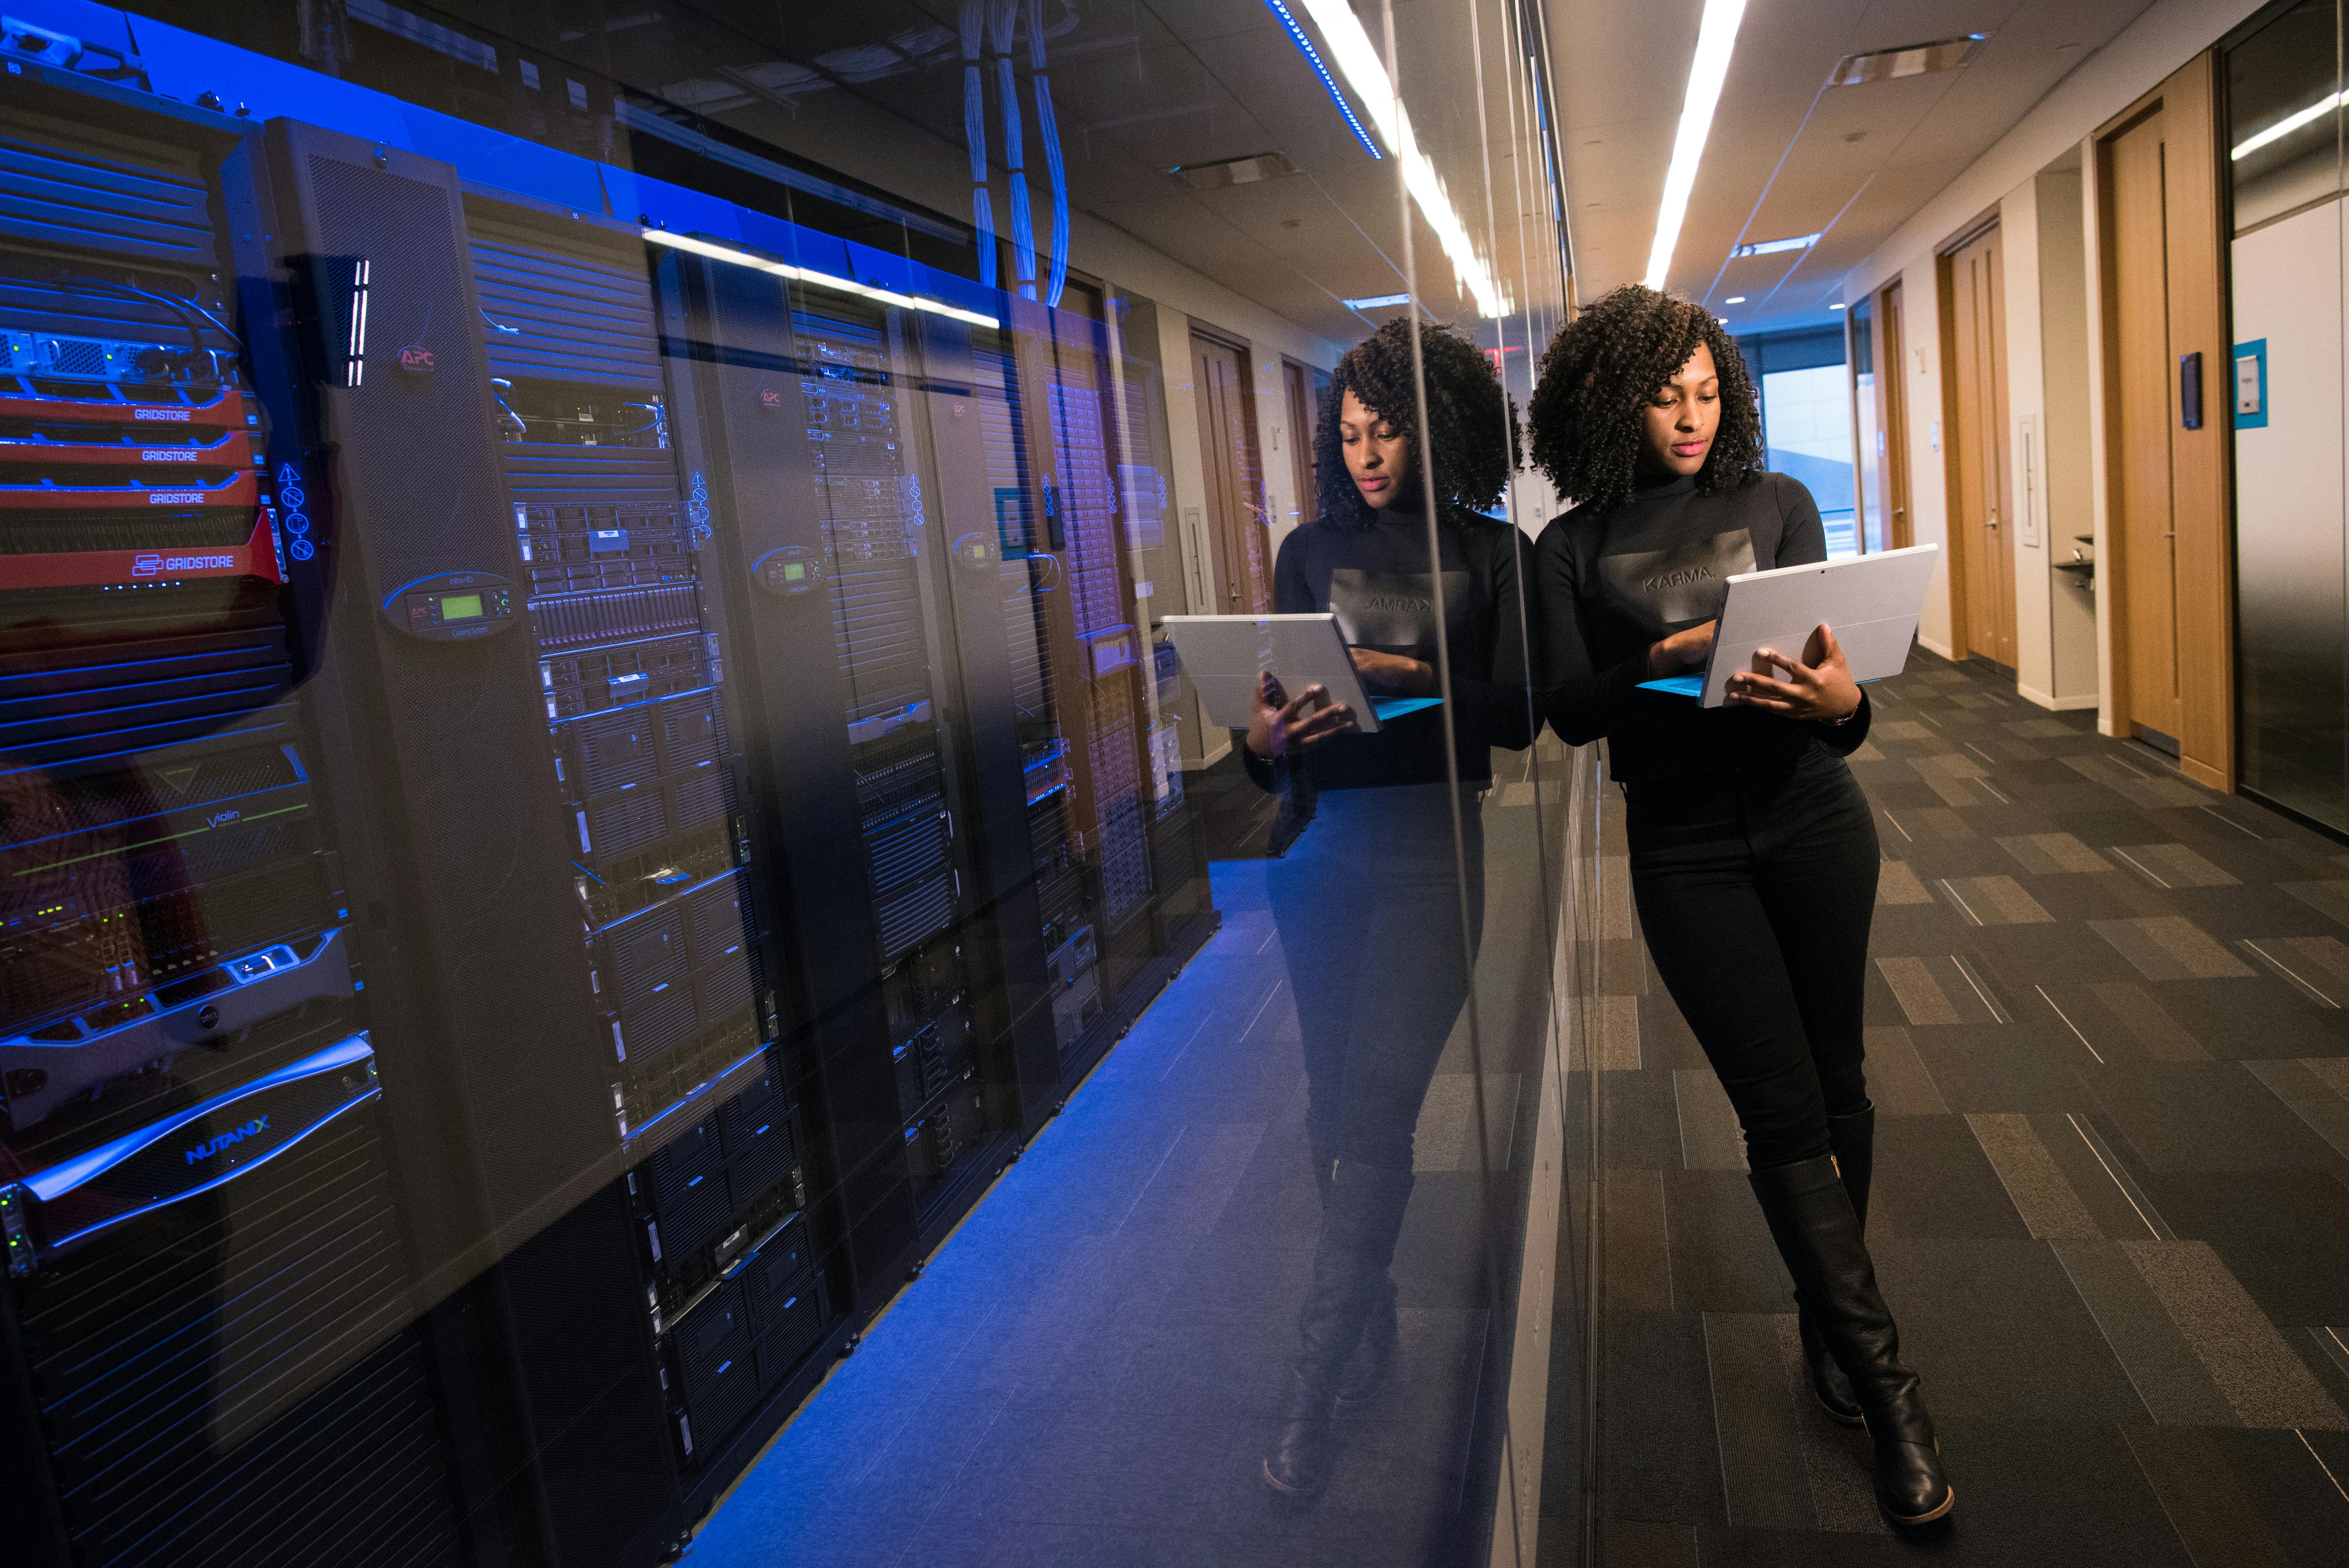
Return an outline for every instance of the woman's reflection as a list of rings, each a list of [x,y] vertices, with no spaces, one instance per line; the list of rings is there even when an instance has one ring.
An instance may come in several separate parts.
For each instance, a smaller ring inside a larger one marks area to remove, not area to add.
[[[1524,748],[1531,738],[1520,605],[1523,547],[1515,529],[1473,510],[1495,502],[1511,470],[1514,414],[1488,363],[1466,339],[1441,327],[1422,331],[1427,430],[1420,429],[1410,321],[1392,323],[1344,356],[1322,401],[1316,440],[1320,486],[1317,519],[1283,541],[1274,569],[1276,613],[1332,613],[1372,697],[1449,697],[1359,733],[1358,716],[1315,686],[1290,696],[1272,672],[1263,676],[1244,755],[1252,778],[1285,796],[1276,836],[1287,851],[1270,866],[1270,898],[1300,1021],[1309,1090],[1306,1130],[1323,1213],[1279,1429],[1262,1472],[1277,1491],[1312,1498],[1325,1490],[1340,1444],[1336,1418],[1366,1409],[1385,1386],[1400,1337],[1391,1261],[1413,1184],[1413,1133],[1439,1057],[1468,992],[1484,900],[1478,799],[1489,781],[1491,748]],[[1467,887],[1458,881],[1446,743],[1446,717],[1455,741]],[[1438,679],[1438,637],[1451,669],[1448,695]]]

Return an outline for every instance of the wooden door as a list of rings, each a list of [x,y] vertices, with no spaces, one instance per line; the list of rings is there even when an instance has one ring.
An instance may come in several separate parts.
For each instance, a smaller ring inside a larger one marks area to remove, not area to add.
[[[2112,634],[2110,713],[2119,732],[2137,734],[2175,753],[2182,773],[2214,789],[2233,788],[2235,748],[2230,413],[2220,214],[2223,165],[2215,100],[2214,56],[2199,56],[2097,132],[2095,170],[2104,357],[2106,529],[2098,575]]]
[[[2167,176],[2164,115],[2158,107],[2106,144],[2111,232],[2109,317],[2118,337],[2110,389],[2115,428],[2112,542],[2125,591],[2113,605],[2122,617],[2127,667],[2121,723],[2174,751],[2181,730],[2180,654],[2178,633],[2178,563],[2172,482],[2169,306],[2165,222]]]
[[[1908,435],[1906,409],[1910,363],[1905,332],[1901,285],[1896,281],[1880,292],[1878,319],[1879,347],[1878,385],[1882,401],[1882,428],[1888,458],[1885,466],[1888,534],[1890,549],[1907,548],[1915,544],[1909,505]]]
[[[1319,514],[1316,440],[1318,412],[1318,386],[1327,386],[1327,374],[1310,370],[1297,362],[1283,360],[1284,384],[1287,397],[1288,437],[1294,477],[1297,514],[1295,521],[1301,525],[1314,521]]]
[[[2016,660],[2015,572],[2005,372],[2002,260],[1999,231],[1993,226],[1945,258],[1945,365],[1951,395],[1948,464],[1951,496],[1951,572],[1961,590],[1957,605],[1961,654],[1984,657],[2013,670]]]
[[[1271,610],[1272,556],[1265,510],[1253,391],[1238,349],[1219,341],[1194,335],[1192,347],[1203,469],[1207,495],[1208,527],[1219,580],[1212,590],[1217,614],[1266,614]]]

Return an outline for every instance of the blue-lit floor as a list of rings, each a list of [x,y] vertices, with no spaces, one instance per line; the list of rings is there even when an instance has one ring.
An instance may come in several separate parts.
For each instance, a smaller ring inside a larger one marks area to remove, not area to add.
[[[1259,1478],[1319,1217],[1303,1140],[1304,1083],[1296,1019],[1265,891],[1263,861],[1215,864],[1221,931],[1162,995],[705,1523],[687,1561],[699,1568],[885,1568],[888,1565],[1425,1564],[1451,1562],[1491,1514],[1491,1498],[1463,1499],[1467,1429],[1487,1315],[1477,1301],[1472,1088],[1456,1037],[1429,1096],[1418,1139],[1419,1180],[1397,1261],[1404,1346],[1397,1382],[1359,1423],[1328,1497],[1303,1510],[1275,1497]],[[1487,1105],[1506,1121],[1514,1084],[1490,1090]]]

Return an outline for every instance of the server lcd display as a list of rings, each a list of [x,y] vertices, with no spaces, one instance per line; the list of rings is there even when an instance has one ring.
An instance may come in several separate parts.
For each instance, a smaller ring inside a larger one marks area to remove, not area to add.
[[[444,596],[440,602],[440,617],[444,623],[481,617],[483,612],[481,596],[478,593]]]

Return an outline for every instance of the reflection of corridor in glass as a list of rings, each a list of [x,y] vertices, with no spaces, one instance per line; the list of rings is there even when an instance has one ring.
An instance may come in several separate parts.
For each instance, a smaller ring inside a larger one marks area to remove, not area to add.
[[[1155,1003],[699,1531],[693,1560],[749,1568],[910,1562],[1425,1564],[1483,1553],[1492,1520],[1495,1457],[1474,1439],[1480,1402],[1503,1397],[1493,1382],[1506,1317],[1487,1311],[1476,1109],[1465,1027],[1454,1026],[1415,1129],[1414,1182],[1395,1256],[1401,1346],[1390,1384],[1366,1411],[1348,1418],[1334,1479],[1318,1504],[1280,1499],[1262,1480],[1322,1216],[1308,1159],[1304,1047],[1268,886],[1280,863],[1257,858],[1215,864],[1221,932]],[[1537,918],[1534,789],[1525,754],[1495,753],[1503,774],[1481,808],[1493,909],[1477,975],[1485,1046],[1541,1034],[1544,940]],[[1495,1157],[1493,1187],[1533,1143],[1529,1061],[1488,1062],[1485,1112]],[[1546,743],[1543,772],[1558,779],[1566,759]]]

